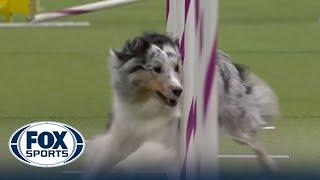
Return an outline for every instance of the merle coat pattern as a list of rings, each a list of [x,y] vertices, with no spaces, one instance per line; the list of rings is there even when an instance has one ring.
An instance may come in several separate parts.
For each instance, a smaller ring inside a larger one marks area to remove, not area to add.
[[[91,177],[99,171],[112,169],[117,163],[126,158],[146,142],[156,142],[164,145],[166,149],[172,150],[170,154],[176,158],[168,158],[176,163],[178,158],[179,136],[179,119],[181,115],[179,104],[183,89],[181,84],[182,78],[180,58],[177,41],[166,35],[154,33],[144,35],[126,43],[120,51],[111,50],[110,67],[112,86],[114,90],[112,116],[107,133],[94,139],[89,146],[87,158],[87,177]],[[258,131],[270,120],[278,116],[278,105],[277,98],[270,87],[244,66],[234,63],[230,56],[219,50],[217,64],[218,98],[218,116],[219,126],[238,143],[247,145],[255,152],[261,165],[268,171],[272,172],[277,171],[277,166],[269,156],[266,150],[257,137]]]

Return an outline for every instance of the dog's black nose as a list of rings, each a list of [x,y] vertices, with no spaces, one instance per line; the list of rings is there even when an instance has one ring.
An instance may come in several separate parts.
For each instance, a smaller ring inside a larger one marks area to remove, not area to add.
[[[172,88],[172,91],[175,96],[180,97],[182,93],[183,89],[182,91],[182,88],[178,87],[174,87],[176,88]]]

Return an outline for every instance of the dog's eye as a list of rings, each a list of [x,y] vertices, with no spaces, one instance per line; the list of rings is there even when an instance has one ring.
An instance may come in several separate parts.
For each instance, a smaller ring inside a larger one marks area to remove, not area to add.
[[[180,69],[179,65],[175,65],[174,67],[174,71],[177,72],[181,71],[180,70]]]
[[[161,66],[155,66],[154,68],[153,66],[153,71],[157,73],[161,73],[162,71],[162,70]]]

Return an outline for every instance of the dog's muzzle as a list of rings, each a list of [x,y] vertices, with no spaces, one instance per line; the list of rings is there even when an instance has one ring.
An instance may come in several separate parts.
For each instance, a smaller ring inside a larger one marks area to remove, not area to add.
[[[158,90],[156,93],[160,99],[162,99],[164,102],[165,103],[169,106],[172,107],[176,106],[178,102],[177,101],[176,99],[168,98],[160,92]]]
[[[180,87],[172,87],[171,89],[173,94],[177,97],[180,97],[182,93],[183,89]]]

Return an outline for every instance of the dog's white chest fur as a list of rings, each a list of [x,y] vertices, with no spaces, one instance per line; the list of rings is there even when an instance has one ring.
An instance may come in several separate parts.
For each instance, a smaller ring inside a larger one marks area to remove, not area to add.
[[[164,141],[163,136],[168,135],[172,131],[177,133],[177,126],[180,115],[179,107],[169,107],[155,99],[153,97],[147,101],[141,104],[134,104],[136,105],[129,104],[118,99],[114,99],[114,111],[115,115],[114,119],[115,119],[114,125],[112,131],[120,132],[118,128],[126,128],[126,132],[122,133],[132,132],[136,138],[140,140],[145,141],[151,140],[152,141],[157,140]]]

